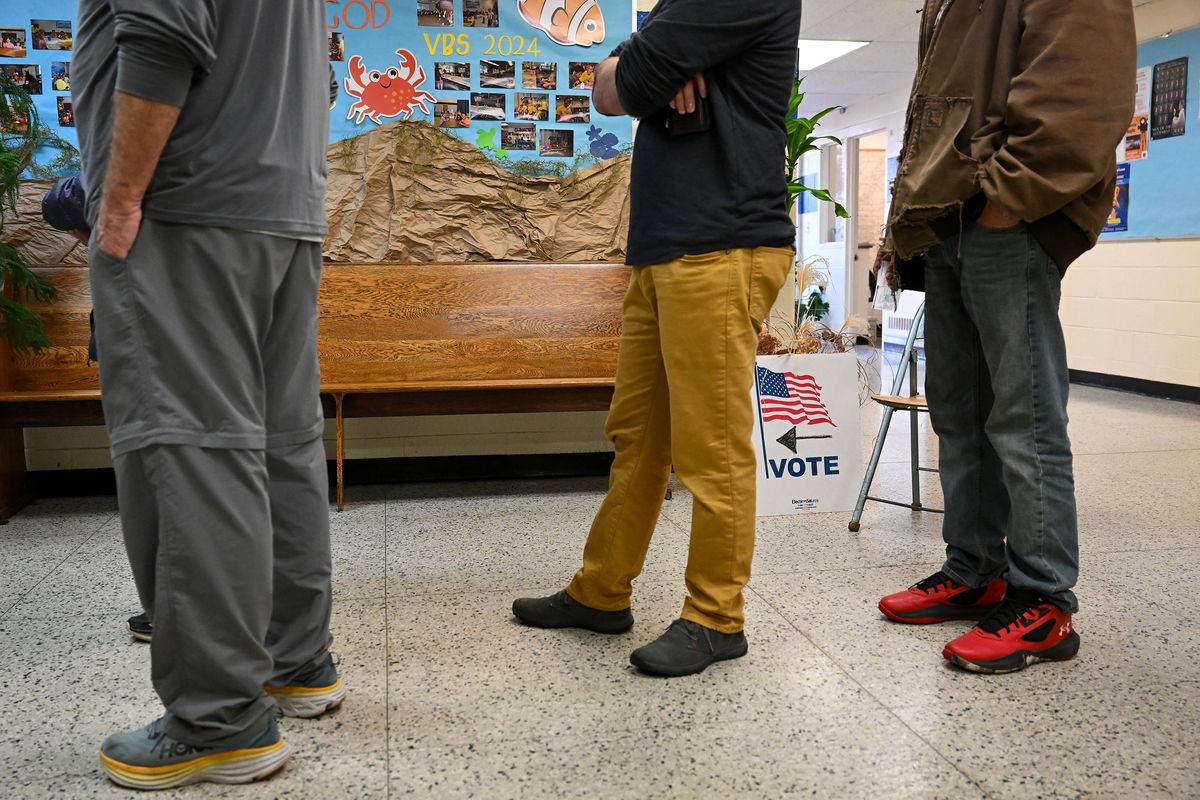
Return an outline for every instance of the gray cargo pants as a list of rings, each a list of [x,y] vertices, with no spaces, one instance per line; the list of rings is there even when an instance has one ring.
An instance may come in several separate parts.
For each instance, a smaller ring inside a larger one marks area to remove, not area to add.
[[[89,261],[101,375],[102,401],[112,449],[125,542],[139,595],[154,624],[151,679],[166,708],[167,733],[190,744],[229,743],[255,733],[273,704],[262,686],[285,683],[324,658],[330,643],[330,560],[327,487],[316,341],[321,256],[319,244],[233,230],[146,221],[126,262],[118,262],[92,245]]]

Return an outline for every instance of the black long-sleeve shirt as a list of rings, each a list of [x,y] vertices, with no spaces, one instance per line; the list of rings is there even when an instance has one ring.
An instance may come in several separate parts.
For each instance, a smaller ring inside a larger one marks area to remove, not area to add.
[[[661,0],[638,33],[617,49],[616,91],[625,111],[642,119],[635,139],[627,264],[638,266],[668,262],[684,255],[741,247],[792,246],[796,229],[786,210],[786,182],[784,167],[788,100],[795,70],[801,16],[800,0]],[[673,138],[665,129],[669,101],[696,72],[706,75],[712,127],[707,131]]]

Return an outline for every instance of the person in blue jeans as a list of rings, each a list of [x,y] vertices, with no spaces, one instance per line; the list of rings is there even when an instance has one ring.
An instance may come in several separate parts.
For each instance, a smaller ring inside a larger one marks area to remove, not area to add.
[[[1069,381],[1064,337],[1058,314],[1062,277],[1070,263],[1094,246],[1108,216],[1115,183],[1115,150],[1133,114],[1136,45],[1130,0],[1100,0],[1087,4],[1037,0],[980,3],[927,0],[923,14],[919,61],[883,252],[901,286],[925,290],[926,390],[933,427],[939,438],[939,468],[945,499],[946,562],[938,572],[878,602],[883,615],[899,623],[924,624],[954,619],[978,620],[976,627],[944,646],[943,658],[968,670],[990,673],[1014,672],[1037,662],[1072,659],[1081,646],[1071,618],[1079,606],[1072,590],[1078,577],[1078,532],[1067,408]]]

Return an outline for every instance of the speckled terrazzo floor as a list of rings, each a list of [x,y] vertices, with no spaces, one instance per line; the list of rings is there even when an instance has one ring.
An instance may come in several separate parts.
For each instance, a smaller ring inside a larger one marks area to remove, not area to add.
[[[580,797],[1077,798],[1200,798],[1200,592],[1200,519],[1195,488],[1200,479],[1200,407],[1075,386],[1071,405],[1083,545],[1079,659],[1004,678],[954,672],[940,660],[940,646],[966,626],[904,628],[883,622],[874,607],[877,597],[934,571],[940,558],[939,517],[870,505],[860,535],[846,532],[846,514],[760,520],[756,571],[747,602],[750,655],[697,677],[663,682],[638,676],[627,664],[628,651],[658,634],[676,615],[681,598],[690,499],[679,486],[668,504],[635,598],[637,624],[629,635],[613,637],[522,629],[508,615],[513,596],[557,590],[569,576],[605,483],[595,479],[352,488],[348,511],[333,516],[337,601],[333,625],[350,696],[342,710],[320,721],[285,721],[297,754],[284,772],[269,782],[244,788],[197,786],[177,793],[186,798]],[[107,732],[142,724],[158,712],[149,681],[149,648],[129,642],[120,624],[138,606],[123,553],[113,497],[39,502],[0,530],[0,798],[132,796],[101,779],[94,751]],[[906,430],[898,425],[887,445],[879,490],[902,496],[908,483]],[[864,449],[874,432],[874,412],[866,412]],[[928,462],[936,449],[927,429],[921,435]],[[935,481],[929,481],[928,502],[941,502]]]

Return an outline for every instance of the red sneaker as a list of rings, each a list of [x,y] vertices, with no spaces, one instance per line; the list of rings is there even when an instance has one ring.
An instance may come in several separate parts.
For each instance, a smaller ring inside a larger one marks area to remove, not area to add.
[[[1081,640],[1073,628],[1071,615],[1052,603],[1033,597],[1014,596],[1011,591],[995,612],[964,635],[946,645],[942,654],[947,660],[969,671],[993,674],[1014,672],[1039,662],[1069,660],[1077,654]]]
[[[1004,597],[1007,585],[1003,578],[997,578],[984,587],[972,588],[954,581],[943,572],[939,571],[905,590],[885,597],[878,604],[880,611],[892,621],[913,624],[927,624],[953,620],[982,620],[995,609]]]

